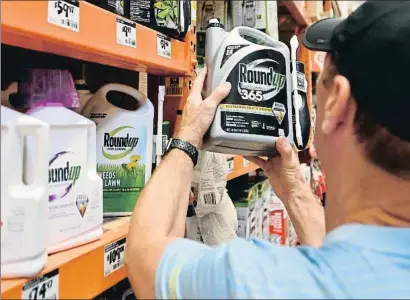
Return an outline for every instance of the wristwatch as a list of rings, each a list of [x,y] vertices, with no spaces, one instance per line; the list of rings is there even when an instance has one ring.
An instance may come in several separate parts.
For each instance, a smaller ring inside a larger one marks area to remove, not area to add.
[[[197,148],[188,142],[182,140],[176,139],[171,138],[168,144],[165,152],[165,156],[170,150],[174,149],[178,149],[184,151],[191,159],[195,167],[196,163],[197,165],[198,157],[198,152]]]

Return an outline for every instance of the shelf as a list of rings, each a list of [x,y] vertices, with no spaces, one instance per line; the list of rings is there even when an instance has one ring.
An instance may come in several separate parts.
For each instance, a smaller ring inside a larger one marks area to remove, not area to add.
[[[293,0],[293,1],[288,0],[286,1],[282,1],[283,5],[287,8],[289,12],[295,20],[300,26],[308,26],[312,23],[311,22],[310,18],[307,16],[307,12],[305,8],[304,9],[305,1],[297,1]]]
[[[55,25],[48,22],[48,9],[49,1],[1,1],[1,25],[2,43],[23,48],[66,56],[82,60],[104,64],[127,69],[161,75],[187,75],[191,73],[192,67],[191,59],[192,55],[189,37],[191,33],[187,34],[188,38],[186,42],[171,39],[171,59],[157,55],[157,32],[142,25],[136,24],[136,48],[125,46],[117,43],[117,15],[100,8],[84,1],[79,2],[79,28],[78,32]]]
[[[126,271],[123,266],[104,277],[104,263],[106,258],[105,247],[111,243],[124,238],[128,232],[129,222],[129,217],[114,219],[104,223],[104,235],[99,241],[51,255],[48,258],[47,264],[44,270],[36,278],[58,269],[59,279],[59,298],[64,299],[91,299],[97,296],[126,277]],[[22,290],[24,285],[30,281],[30,279],[15,279],[11,280],[1,280],[1,299],[22,299]]]
[[[58,295],[59,299],[90,299],[94,298],[116,284],[126,277],[126,271],[124,267],[120,267],[105,277],[105,265],[107,257],[105,250],[106,246],[114,242],[124,239],[128,232],[130,217],[114,218],[103,224],[104,232],[103,237],[98,241],[51,255],[48,258],[46,266],[40,274],[33,278],[17,279],[9,279],[1,280],[1,299],[23,299],[23,288],[26,284],[51,273],[58,271]],[[240,156],[233,156],[233,171],[229,173],[228,180],[235,178],[257,169],[255,165],[249,162],[248,166],[244,167],[244,159]]]
[[[232,157],[227,159],[230,164],[230,171],[228,174],[228,180],[231,180],[238,177],[258,169],[258,167],[254,164],[246,160],[241,156],[234,156]]]

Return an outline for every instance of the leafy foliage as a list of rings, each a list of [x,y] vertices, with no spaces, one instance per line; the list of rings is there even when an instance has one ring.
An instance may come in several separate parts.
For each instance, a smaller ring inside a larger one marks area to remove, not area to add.
[[[175,24],[177,23],[178,17],[178,1],[176,0],[158,0],[154,5],[154,6],[157,10],[156,17],[157,18],[159,22],[168,24],[167,23],[171,22]]]

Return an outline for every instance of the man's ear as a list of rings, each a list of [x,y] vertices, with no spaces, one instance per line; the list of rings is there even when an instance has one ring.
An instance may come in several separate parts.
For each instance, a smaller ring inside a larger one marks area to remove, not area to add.
[[[351,90],[349,81],[345,77],[340,75],[336,75],[330,88],[329,94],[326,101],[324,112],[324,116],[322,124],[322,131],[326,134],[330,134],[336,130],[338,126],[346,121],[348,116]]]

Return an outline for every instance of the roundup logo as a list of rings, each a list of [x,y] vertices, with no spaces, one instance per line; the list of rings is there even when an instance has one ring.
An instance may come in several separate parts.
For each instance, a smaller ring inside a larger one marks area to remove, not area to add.
[[[242,99],[258,102],[269,100],[274,97],[284,88],[286,81],[286,76],[275,72],[273,67],[262,66],[268,62],[278,64],[276,61],[268,59],[259,59],[248,64],[240,63],[239,66],[239,72],[238,91]]]
[[[135,129],[130,126],[123,126],[115,129],[108,133],[104,133],[104,138],[102,150],[102,153],[105,158],[112,160],[117,160],[125,157],[134,150],[138,143],[139,139],[138,137],[133,137],[128,133],[122,136],[118,135],[127,129]],[[109,153],[105,150],[108,150],[115,153]]]
[[[49,165],[49,184],[53,192],[50,193],[49,197],[49,201],[51,201],[65,197],[70,191],[80,176],[81,170],[81,166],[75,165],[71,165],[69,160],[66,157],[67,155],[75,153],[68,151],[63,151],[58,153],[50,160]],[[53,191],[57,189],[57,193]],[[66,160],[62,160],[63,157]]]

